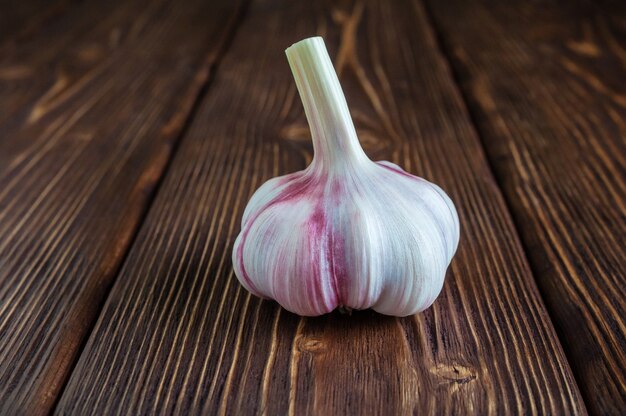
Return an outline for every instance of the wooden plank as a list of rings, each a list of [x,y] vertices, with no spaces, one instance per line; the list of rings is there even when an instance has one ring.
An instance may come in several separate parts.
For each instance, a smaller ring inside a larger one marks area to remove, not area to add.
[[[511,207],[539,285],[589,408],[596,414],[623,414],[626,406],[626,195],[626,6],[604,1],[603,12],[590,3],[568,2],[500,4],[494,1],[455,1],[444,6],[432,0],[432,8],[480,129],[489,157]]]
[[[503,201],[489,171],[482,150],[418,2],[366,2],[354,4],[268,0],[253,3],[217,73],[214,86],[200,108],[176,156],[57,408],[59,414],[103,413],[152,414],[369,414],[510,413],[569,414],[586,413],[579,393],[536,288]],[[268,178],[303,168],[311,158],[311,144],[301,105],[282,49],[291,43],[316,33],[324,35],[340,73],[362,142],[373,159],[389,159],[444,186],[457,204],[462,222],[462,241],[441,297],[428,312],[401,320],[364,311],[345,316],[337,313],[317,318],[300,318],[279,308],[275,303],[254,298],[239,286],[232,272],[231,252],[245,203],[255,189]]]
[[[2,84],[2,107],[10,109],[12,116],[2,120],[0,140],[0,414],[40,414],[50,412],[93,325],[148,203],[197,96],[238,17],[240,6],[226,2],[208,4],[199,0],[176,5],[162,2],[136,2],[131,6],[120,5],[108,14],[99,3],[71,13],[77,23],[64,26],[52,24],[4,61],[6,65],[30,68],[22,83],[9,81]]]
[[[60,18],[50,22],[39,29],[34,35],[3,45],[0,50],[0,127],[3,133],[0,137],[0,156],[1,166],[8,164],[8,159],[15,153],[33,144],[31,140],[18,139],[12,132],[22,129],[25,124],[30,124],[49,112],[62,106],[66,101],[82,91],[84,84],[91,82],[106,67],[104,63],[120,50],[138,42],[150,29],[149,24],[154,21],[166,6],[163,1],[154,2],[138,1],[130,2],[115,0],[110,2],[93,1],[81,3],[72,7]]]

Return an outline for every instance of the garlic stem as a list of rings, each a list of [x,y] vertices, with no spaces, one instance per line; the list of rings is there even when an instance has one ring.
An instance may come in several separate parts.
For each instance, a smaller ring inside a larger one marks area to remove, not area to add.
[[[296,82],[297,87],[304,106],[305,112],[311,131],[315,154],[312,165],[316,171],[324,170],[329,173],[357,164],[367,158],[358,140],[345,98],[336,73],[323,41],[322,37],[314,37],[297,42],[285,51]]]

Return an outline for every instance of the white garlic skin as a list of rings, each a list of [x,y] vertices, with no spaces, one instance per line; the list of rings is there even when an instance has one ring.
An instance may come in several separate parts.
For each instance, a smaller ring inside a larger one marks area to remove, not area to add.
[[[335,85],[331,75],[319,85],[312,81],[312,87],[297,77],[298,71],[331,71],[336,79],[321,38],[311,38],[294,45],[304,57],[289,57],[311,127],[315,151],[313,162],[306,170],[268,180],[254,193],[244,212],[241,232],[234,244],[233,261],[235,274],[245,288],[259,297],[273,299],[289,311],[305,316],[316,316],[330,312],[339,307],[354,309],[372,309],[386,315],[407,316],[424,310],[432,304],[441,291],[447,268],[457,248],[459,237],[459,221],[453,202],[439,187],[421,178],[409,174],[391,162],[374,162],[368,159],[358,143],[343,96],[337,99],[338,79]],[[296,67],[303,61],[303,65],[316,66],[321,59],[324,68]],[[336,109],[332,105],[318,109],[329,100],[336,100]],[[307,63],[307,52],[316,58]]]
[[[236,240],[233,258],[235,273],[244,287],[257,296],[274,299],[286,309],[303,316],[314,316],[327,313],[341,306],[353,309],[371,309],[387,315],[407,316],[428,308],[440,293],[447,268],[456,250],[459,238],[459,223],[453,203],[441,189],[425,180],[408,174],[389,162],[369,163],[344,176],[324,177],[310,170],[269,180],[254,194],[244,213],[242,232]]]

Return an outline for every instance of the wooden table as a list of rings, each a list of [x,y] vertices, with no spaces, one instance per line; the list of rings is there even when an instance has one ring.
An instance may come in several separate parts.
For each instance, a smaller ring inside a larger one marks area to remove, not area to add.
[[[2,3],[0,14],[0,414],[322,414],[626,414],[626,4],[614,0],[576,1],[417,0],[340,2],[251,1],[38,1]],[[398,319],[363,311],[347,316],[336,313],[317,318],[301,318],[248,294],[234,278],[230,257],[245,204],[254,190],[268,178],[305,168],[313,154],[308,129],[283,50],[293,42],[316,34],[324,36],[338,71],[364,148],[373,159],[387,159],[442,186],[456,203],[461,220],[461,241],[442,293],[432,308],[414,317]]]

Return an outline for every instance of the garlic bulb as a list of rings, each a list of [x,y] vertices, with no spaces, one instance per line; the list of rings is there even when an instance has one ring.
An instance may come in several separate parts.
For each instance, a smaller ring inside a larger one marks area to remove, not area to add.
[[[430,306],[441,291],[447,268],[457,248],[459,237],[459,221],[452,201],[438,186],[407,173],[391,162],[371,162],[360,146],[341,87],[322,39],[317,37],[298,42],[286,50],[310,127],[314,146],[314,159],[305,170],[269,180],[254,193],[244,212],[241,232],[234,245],[233,260],[235,274],[246,289],[259,297],[275,299],[287,310],[306,316],[325,314],[339,307],[349,309],[371,309],[387,315],[404,316],[419,312]]]

